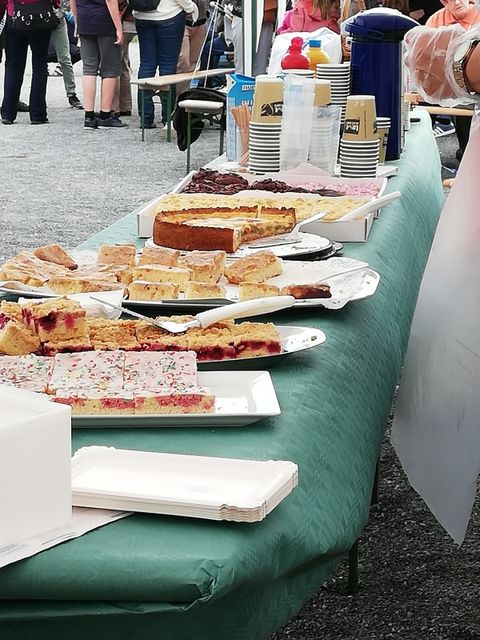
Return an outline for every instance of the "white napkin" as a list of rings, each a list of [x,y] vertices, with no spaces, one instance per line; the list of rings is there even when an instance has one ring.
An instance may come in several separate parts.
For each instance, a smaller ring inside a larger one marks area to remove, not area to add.
[[[92,299],[91,294],[95,297],[107,301],[120,307],[124,296],[123,288],[118,290],[101,292],[72,294],[65,297],[78,302],[85,310],[88,317],[94,317],[110,319],[117,319],[121,316],[121,311],[114,309]],[[19,298],[19,303],[29,303],[49,300],[52,298],[42,298],[38,299],[26,298]]]

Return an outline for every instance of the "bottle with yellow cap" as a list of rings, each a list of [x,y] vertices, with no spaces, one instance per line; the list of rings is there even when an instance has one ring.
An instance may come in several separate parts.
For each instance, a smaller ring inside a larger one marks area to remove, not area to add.
[[[316,64],[326,64],[331,63],[328,54],[322,49],[321,44],[321,40],[309,40],[309,45],[306,54],[309,60],[309,68],[312,70],[316,70]]]

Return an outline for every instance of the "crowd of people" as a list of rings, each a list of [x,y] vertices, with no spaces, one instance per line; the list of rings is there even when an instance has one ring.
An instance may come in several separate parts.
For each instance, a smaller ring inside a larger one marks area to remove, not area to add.
[[[75,109],[85,109],[84,127],[88,129],[126,127],[126,122],[122,118],[133,114],[129,45],[137,35],[140,53],[139,78],[218,67],[222,56],[231,57],[236,71],[243,74],[243,0],[219,0],[209,3],[205,0],[63,0],[23,0],[22,6],[33,12],[48,4],[56,16],[53,28],[25,29],[14,14],[19,4],[13,0],[0,0],[0,36],[5,52],[5,71],[1,118],[2,124],[14,124],[19,110],[26,109],[20,100],[28,49],[32,50],[32,77],[28,109],[32,125],[48,123],[46,97],[48,74],[47,62],[58,62],[54,73],[63,77],[68,104]],[[265,0],[263,20],[253,75],[266,72],[274,35],[292,32],[312,32],[325,27],[336,33],[340,32],[340,23],[357,12],[378,5],[378,0],[328,0],[292,0],[281,22],[277,25],[277,0]],[[381,5],[397,9],[427,25],[436,27],[456,23],[467,29],[480,22],[480,12],[471,0],[383,0]],[[146,128],[156,128],[155,107],[152,94],[146,92],[143,123]],[[469,118],[457,123],[461,155],[468,138]],[[83,104],[78,96],[73,66],[80,59],[83,66],[82,88]],[[161,121],[164,125],[167,118],[167,101],[165,92],[162,96]],[[188,88],[188,83],[177,86],[177,96]],[[209,86],[214,86],[220,80],[212,79]],[[100,88],[97,108],[97,83]]]

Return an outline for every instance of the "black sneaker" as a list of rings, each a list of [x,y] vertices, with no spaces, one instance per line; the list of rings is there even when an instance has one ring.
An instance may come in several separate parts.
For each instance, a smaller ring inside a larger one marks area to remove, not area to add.
[[[117,116],[113,115],[108,118],[104,119],[100,118],[98,120],[98,126],[108,128],[123,128],[128,126],[127,124],[122,122]]]
[[[48,118],[46,118],[42,120],[32,120],[31,123],[33,125],[37,125],[48,124],[49,122]]]
[[[91,118],[87,117],[85,117],[84,122],[84,129],[97,129],[98,125],[98,122],[96,117]]]
[[[157,126],[155,122],[150,122],[152,123],[144,123],[144,129],[152,129],[157,128]]]
[[[10,125],[14,124],[14,121],[6,118],[2,118],[1,121],[4,125]]]
[[[17,111],[20,112],[27,112],[29,111],[29,107],[25,102],[19,101],[17,107]]]
[[[82,110],[84,108],[81,102],[76,94],[74,94],[68,97],[68,101],[71,107],[75,109]]]

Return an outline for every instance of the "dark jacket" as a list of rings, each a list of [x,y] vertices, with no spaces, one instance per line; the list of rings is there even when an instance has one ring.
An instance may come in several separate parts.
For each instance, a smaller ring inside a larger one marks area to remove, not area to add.
[[[173,126],[177,133],[177,143],[179,150],[183,151],[187,149],[187,115],[184,110],[178,106],[178,103],[185,99],[204,100],[226,103],[226,95],[216,90],[202,87],[197,87],[186,91],[179,95],[177,101],[177,105],[174,111],[172,120]],[[204,127],[204,122],[201,120],[195,120],[192,126],[191,139],[192,143],[198,139]]]

